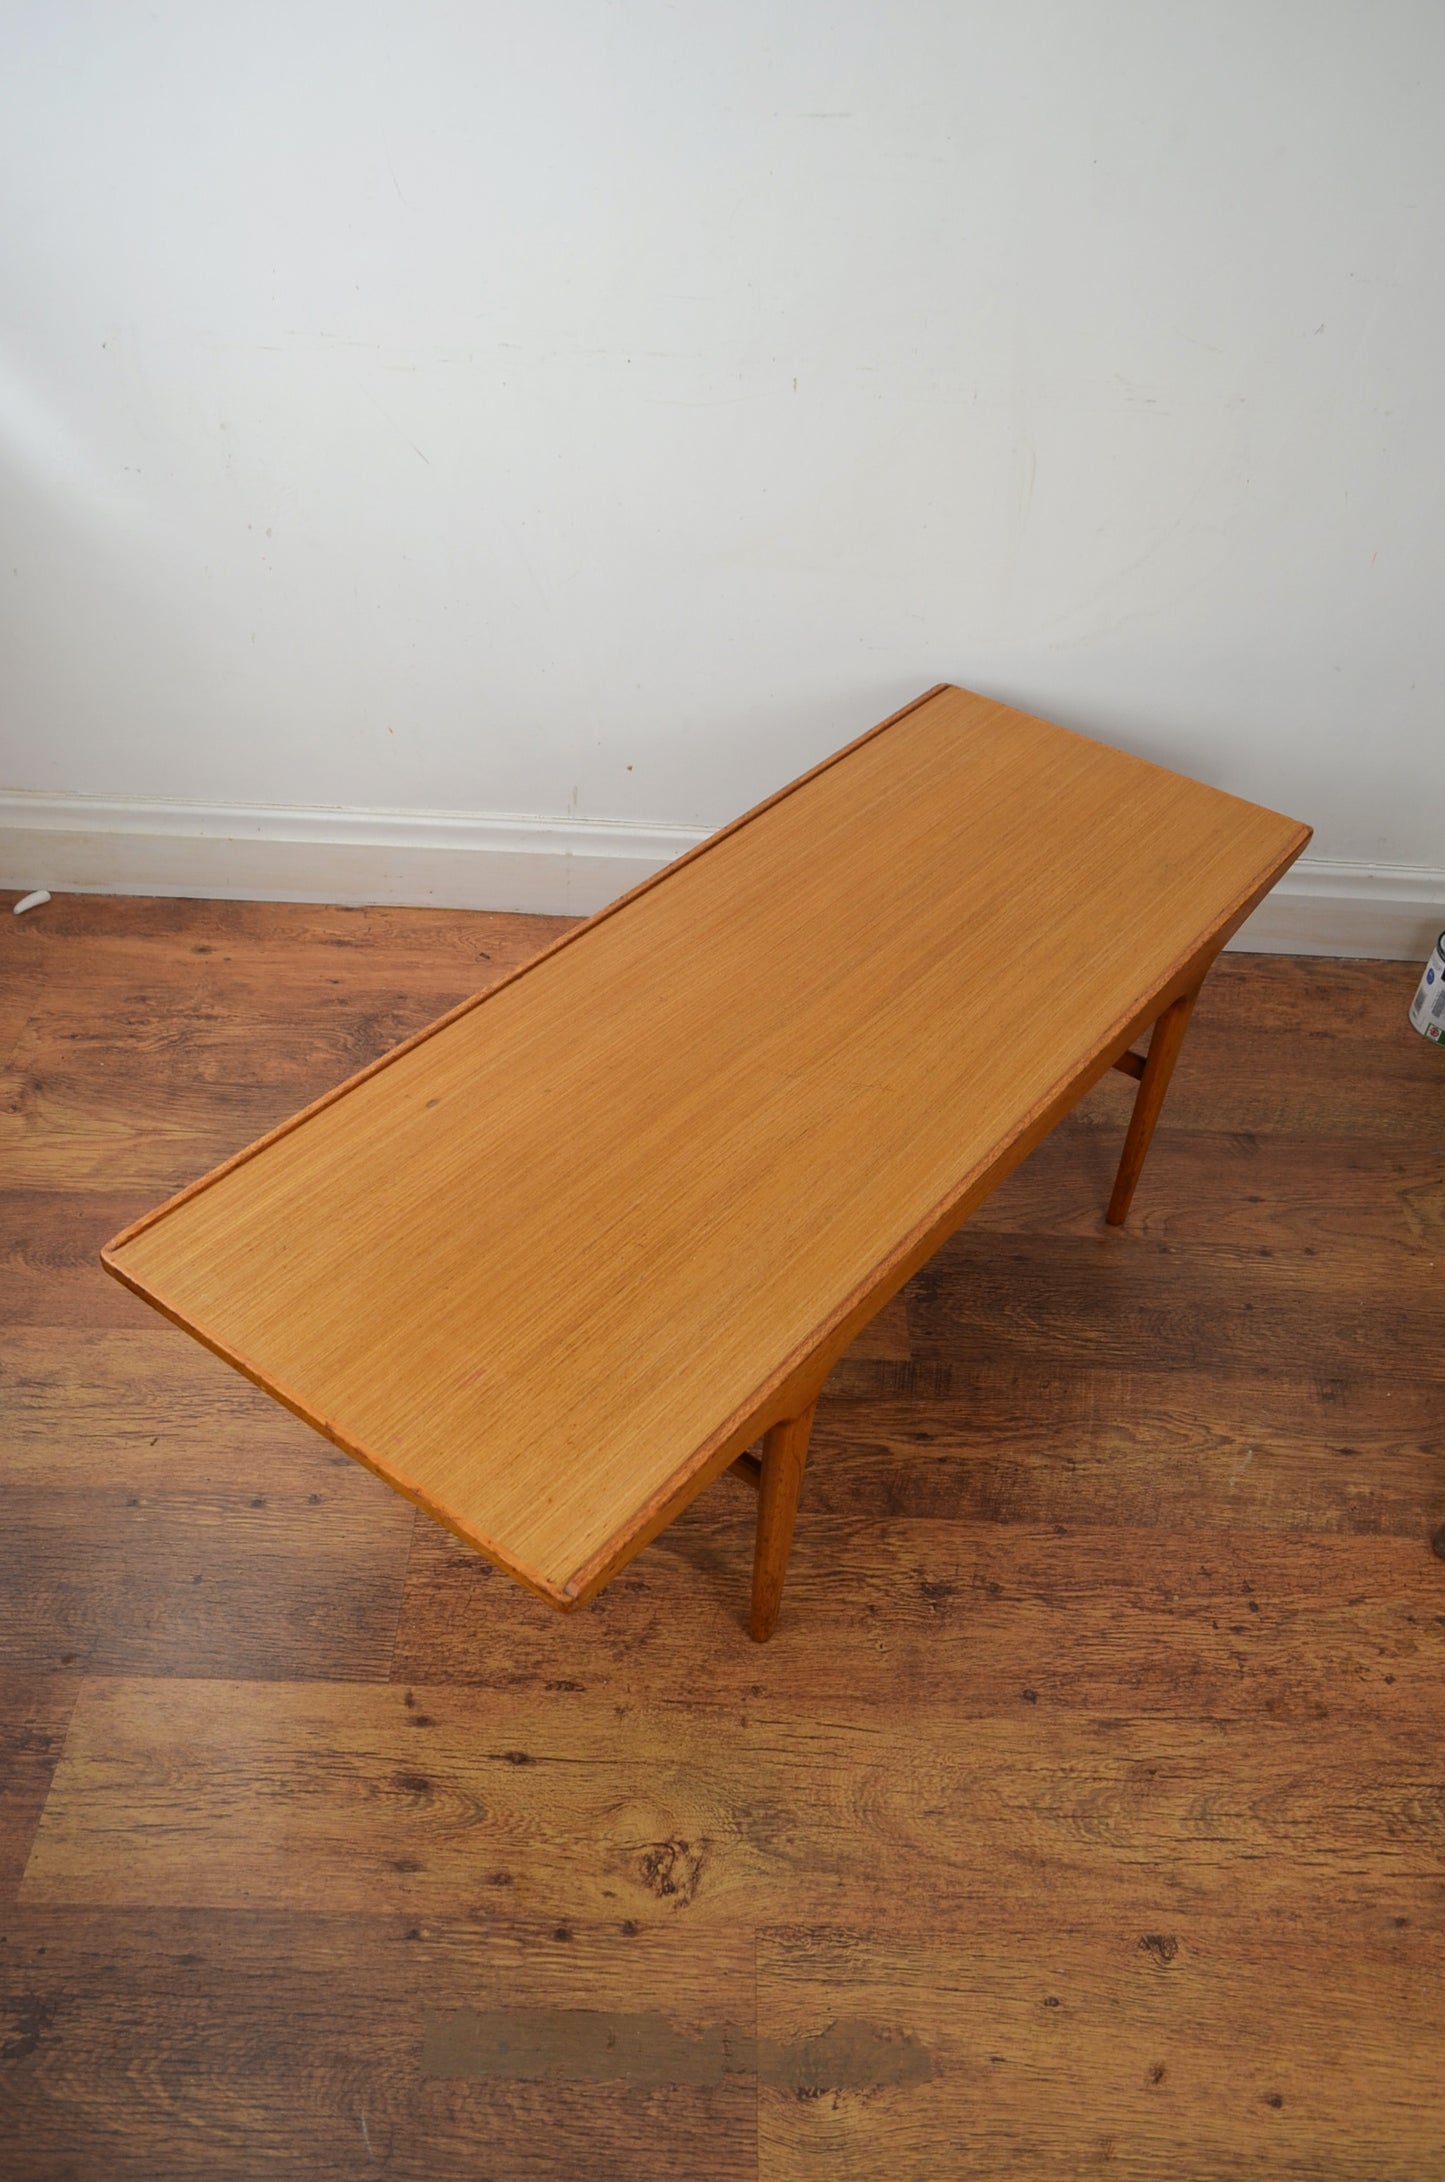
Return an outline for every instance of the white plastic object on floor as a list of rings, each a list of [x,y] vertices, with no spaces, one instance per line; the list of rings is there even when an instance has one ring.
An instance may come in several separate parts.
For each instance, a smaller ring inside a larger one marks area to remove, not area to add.
[[[50,892],[45,889],[37,889],[27,894],[13,905],[13,914],[20,915],[31,909],[42,906],[51,900]]]
[[[1442,931],[1424,968],[1410,1011],[1410,1023],[1421,1035],[1434,1042],[1445,1044],[1445,932]]]

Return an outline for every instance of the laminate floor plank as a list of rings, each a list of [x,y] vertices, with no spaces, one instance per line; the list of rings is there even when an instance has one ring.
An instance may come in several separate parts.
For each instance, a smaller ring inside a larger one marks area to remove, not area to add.
[[[1342,1149],[1360,1143],[1408,1145],[1415,1142],[1423,1111],[1433,1105],[1438,1070],[1426,1070],[1402,1042],[1408,1039],[1427,1059],[1432,1049],[1405,1023],[1387,1052],[1363,1054],[1369,1065],[1332,1072],[1322,1056],[1307,1057],[1288,1042],[1275,1065],[1266,1040],[1255,1033],[1214,1031],[1193,1021],[1170,1087],[1166,1109],[1171,1128],[1234,1135],[1311,1136]],[[1121,1076],[1076,1108],[1079,1126],[1122,1132],[1128,1118],[1128,1080]]]
[[[327,1480],[331,1490],[248,1490],[242,1474],[221,1492],[92,1490],[69,1494],[46,1488],[6,1493],[7,1555],[0,1581],[0,1666],[39,1671],[73,1668],[105,1673],[383,1678],[389,1667],[414,1511],[368,1478]]]
[[[1227,953],[1219,959],[1205,986],[1206,1021],[1237,1031],[1257,1032],[1310,1049],[1313,1068],[1322,1054],[1335,1055],[1360,1043],[1380,1050],[1395,1044],[1418,982],[1419,970],[1408,962],[1268,954]]]
[[[9,1904],[14,1898],[48,1790],[80,1684],[79,1674],[22,1674],[0,1667],[0,1904]]]
[[[1098,1917],[1087,1899],[1053,1932],[1001,1924],[906,1938],[812,1930],[763,1932],[759,1945],[759,2039],[817,2056],[803,2097],[764,2080],[759,2087],[760,2174],[764,2181],[921,2182],[1013,2172],[1060,2182],[1100,2170],[1139,2182],[1180,2175],[1202,2182],[1257,2176],[1415,2182],[1443,2171],[1445,2103],[1437,2066],[1445,2019],[1436,1953],[1441,1927],[1385,1913],[1332,1930],[1327,1909],[1314,1925],[1257,1931],[1171,1907],[1153,1927],[1145,1914]],[[848,2081],[833,2056],[848,2051],[849,2036],[870,2038],[877,2057],[871,2084]]]
[[[1312,1136],[1192,1131],[1162,1124],[1122,1236],[1191,1250],[1230,1249],[1241,1257],[1328,1253],[1343,1283],[1356,1273],[1378,1282],[1402,1259],[1445,1258],[1445,1119],[1442,1114],[1441,1143],[1432,1144],[1423,1130],[1415,1140],[1353,1141],[1330,1151],[1327,1188],[1321,1190],[1321,1147]],[[972,1232],[1058,1236],[1115,1236],[1103,1220],[1119,1149],[1111,1130],[1125,1121],[1112,1085],[1108,1087],[1109,1127],[1096,1127],[1069,1116],[969,1219]],[[1104,1086],[1088,1095],[1103,1105]]]
[[[805,1505],[814,1513],[934,1516],[996,1524],[1062,1523],[1215,1532],[1241,1528],[1393,1534],[1423,1542],[1437,1525],[1445,1474],[1445,1414],[1432,1369],[1297,1379],[1286,1375],[1222,1381],[1206,1373],[1132,1373],[1101,1365],[1058,1369],[1045,1359],[1031,1372],[1025,1349],[1001,1366],[985,1355],[974,1362],[846,1363],[836,1372],[818,1408]]]
[[[131,1490],[272,1491],[291,1485],[332,1493],[354,1483],[368,1505],[381,1511],[397,1498],[375,1479],[197,1344],[183,1340],[141,1305],[126,1327],[27,1325],[11,1328],[0,1354],[0,1418],[3,1422],[6,1484],[33,1488],[47,1482],[66,1493],[85,1487]]]
[[[1434,1051],[1408,1024],[1408,1009],[1419,973],[1406,963],[1333,963],[1314,958],[1224,956],[1204,984],[1169,1091],[1166,1112],[1170,1129],[1315,1136],[1328,1146],[1331,1161],[1344,1149],[1335,1141],[1419,1143],[1419,1121],[1431,1112],[1440,1117],[1439,1072]],[[1110,1127],[1127,1115],[1133,1093],[1129,1080],[1112,1073],[1076,1111],[1080,1124]]]
[[[99,1249],[119,1227],[142,1213],[153,1199],[145,1188],[104,1192],[57,1187],[46,1189],[0,1188],[0,1323],[12,1330],[28,1325],[89,1330],[110,1326],[149,1330],[144,1306],[104,1275],[98,1263]]]
[[[901,1699],[1004,1711],[1041,1704],[1096,1715],[1311,1721],[1349,1716],[1427,1723],[1438,1717],[1445,1656],[1440,1577],[1417,1539],[1075,1529],[819,1515],[805,1501],[791,1559],[780,1633],[739,1668],[734,1641],[745,1611],[754,1505],[738,1483],[695,1505],[593,1605],[562,1622],[432,1525],[418,1523],[397,1634],[393,1678],[542,1694],[560,1683],[599,1698],[717,1711],[897,1707]]]
[[[14,1051],[30,1022],[34,1007],[34,999],[30,991],[17,984],[0,990],[0,1072],[6,1068]]]
[[[191,979],[230,976],[263,998],[281,986],[304,989],[335,976],[346,989],[427,987],[456,980],[462,992],[477,990],[489,979],[529,957],[577,920],[521,914],[369,906],[358,907],[181,898],[56,894],[44,909],[0,927],[0,974],[8,985],[28,977],[38,989],[77,989],[127,979],[153,990],[158,1002]]]
[[[1285,1725],[1272,1719],[1087,1715],[1009,1696],[993,1711],[962,1690],[950,1704],[918,1696],[904,1714],[854,1702],[820,1709],[743,1699],[736,1713],[597,1698],[588,1692],[131,1678],[85,1680],[19,1890],[24,1904],[309,1909],[319,1899],[338,1912],[480,1913],[503,1886],[511,1904],[562,1921],[671,1914],[693,1925],[831,1921],[866,1903],[870,1924],[921,1930],[1000,1896],[1064,1902],[1080,1885],[1130,1895],[1144,1873],[1181,1903],[1261,1916],[1337,1888],[1358,1903],[1427,1898],[1437,1887],[1445,1829],[1436,1720],[1336,1717]]]
[[[754,1954],[751,1931],[715,1934],[705,1956],[667,1926],[571,1928],[448,1919],[421,1925],[401,1917],[144,1912],[20,1912],[0,1917],[0,2014],[5,2110],[0,2176],[18,2182],[252,2182],[260,2176],[323,2182],[375,2172],[419,2182],[449,2173],[530,2182],[575,2172],[613,2182],[659,2182],[682,2174],[742,2182],[756,2173]]]
[[[951,1239],[909,1285],[907,1308],[912,1355],[923,1361],[978,1357],[1007,1372],[1023,1357],[1046,1356],[1050,1367],[1095,1360],[1134,1374],[1207,1374],[1216,1382],[1288,1371],[1295,1377],[1369,1373],[1383,1380],[1425,1353],[1445,1276],[1445,1255],[1396,1260],[1386,1278],[1341,1280],[1330,1260],[1295,1252],[1270,1255],[1179,1248],[1139,1237],[1063,1237],[991,1235],[965,1228]]]

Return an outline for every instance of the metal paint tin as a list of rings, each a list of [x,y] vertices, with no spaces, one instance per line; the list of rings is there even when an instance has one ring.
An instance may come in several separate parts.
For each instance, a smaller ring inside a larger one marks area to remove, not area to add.
[[[1445,933],[1441,933],[1426,965],[1410,1010],[1410,1023],[1422,1035],[1433,1042],[1445,1044]]]

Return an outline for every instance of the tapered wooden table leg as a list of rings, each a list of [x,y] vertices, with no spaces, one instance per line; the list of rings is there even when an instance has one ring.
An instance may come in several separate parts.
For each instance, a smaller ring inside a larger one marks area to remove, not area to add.
[[[1106,1217],[1108,1224],[1121,1225],[1128,1212],[1198,992],[1184,995],[1168,1007],[1155,1022]]]
[[[759,1486],[759,1502],[749,1634],[756,1642],[765,1642],[772,1636],[778,1619],[798,1499],[805,1466],[815,1407],[815,1403],[797,1417],[773,1426],[765,1437]]]

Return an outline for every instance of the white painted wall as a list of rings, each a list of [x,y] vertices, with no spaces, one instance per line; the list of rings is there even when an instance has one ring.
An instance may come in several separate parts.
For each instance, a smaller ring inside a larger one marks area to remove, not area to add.
[[[1442,850],[1441,125],[1445,15],[1437,0],[939,0],[285,0],[10,0],[0,94],[4,203],[0,434],[6,469],[0,729],[9,809],[57,829],[71,799],[606,819],[688,830],[717,824],[934,680],[965,681],[1315,821],[1317,859],[1435,869]]]

